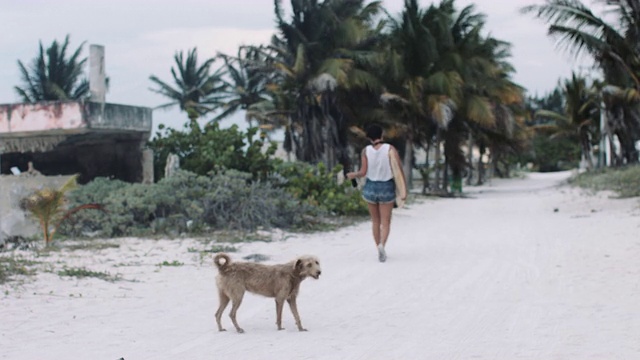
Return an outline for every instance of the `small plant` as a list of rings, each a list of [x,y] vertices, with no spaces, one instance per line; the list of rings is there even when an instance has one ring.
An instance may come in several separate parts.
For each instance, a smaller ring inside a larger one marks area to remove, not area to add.
[[[107,281],[114,281],[119,280],[119,276],[113,276],[107,272],[100,272],[89,270],[85,268],[67,268],[65,267],[62,271],[58,271],[58,275],[62,277],[63,276],[80,278],[84,278],[91,277],[96,278]]]
[[[12,279],[13,275],[32,275],[35,271],[27,267],[32,264],[33,266],[34,262],[14,257],[2,256],[0,258],[0,285]]]
[[[165,266],[170,266],[175,267],[182,266],[185,264],[176,260],[169,262],[165,260],[161,263],[156,266],[162,267]]]
[[[31,213],[39,222],[44,236],[45,246],[50,245],[57,230],[61,223],[80,210],[89,209],[98,209],[103,210],[102,206],[98,204],[85,204],[76,206],[70,209],[66,209],[65,204],[66,194],[77,186],[77,179],[78,175],[74,175],[58,189],[46,188],[35,192],[21,201],[21,208]]]

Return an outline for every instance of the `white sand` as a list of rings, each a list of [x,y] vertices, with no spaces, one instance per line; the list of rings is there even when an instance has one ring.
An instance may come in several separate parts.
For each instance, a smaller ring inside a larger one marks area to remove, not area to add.
[[[310,331],[299,333],[286,306],[284,316],[285,331],[276,331],[274,300],[247,294],[237,317],[246,334],[236,334],[226,313],[222,321],[229,331],[220,334],[215,328],[214,315],[218,301],[215,288],[216,271],[211,261],[187,250],[206,248],[197,240],[163,240],[115,239],[121,248],[57,253],[41,259],[57,272],[64,265],[120,274],[126,281],[108,282],[93,278],[75,279],[42,272],[34,280],[20,286],[3,285],[0,306],[0,358],[5,359],[127,359],[515,359],[640,359],[640,213],[637,199],[610,199],[607,194],[589,195],[575,189],[557,186],[569,173],[531,174],[527,179],[495,180],[491,185],[465,189],[470,199],[429,199],[394,213],[387,263],[379,264],[367,222],[330,233],[291,235],[277,242],[241,244],[233,259],[256,253],[271,256],[270,262],[285,262],[300,254],[314,254],[320,257],[324,272],[319,280],[304,280],[298,302],[303,324]],[[158,267],[161,262],[183,261],[184,266]]]

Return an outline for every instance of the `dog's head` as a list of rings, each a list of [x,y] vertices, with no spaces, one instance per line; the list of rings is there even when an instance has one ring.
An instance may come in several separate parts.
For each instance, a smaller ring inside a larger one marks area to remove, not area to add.
[[[318,279],[321,273],[321,268],[318,259],[314,256],[302,256],[296,260],[295,265],[295,269],[301,277],[309,276],[315,279]]]

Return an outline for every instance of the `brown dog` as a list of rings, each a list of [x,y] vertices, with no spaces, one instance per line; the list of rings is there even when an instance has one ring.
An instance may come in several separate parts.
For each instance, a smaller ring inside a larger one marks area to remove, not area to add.
[[[232,305],[230,317],[237,331],[243,333],[236,320],[236,314],[246,291],[265,296],[275,298],[277,319],[276,323],[278,330],[283,330],[282,323],[282,312],[285,299],[289,304],[299,331],[307,331],[302,326],[297,307],[296,300],[301,282],[308,276],[318,279],[321,273],[320,265],[318,259],[312,256],[304,256],[285,264],[268,265],[246,262],[232,262],[228,254],[220,253],[215,256],[214,261],[218,269],[219,273],[216,279],[219,293],[220,304],[216,314],[216,320],[219,331],[226,331],[221,325],[221,315],[231,299]]]

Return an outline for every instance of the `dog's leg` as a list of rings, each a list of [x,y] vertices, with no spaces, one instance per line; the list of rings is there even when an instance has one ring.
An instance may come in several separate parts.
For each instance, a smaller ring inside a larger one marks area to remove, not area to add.
[[[219,331],[227,331],[223,328],[222,327],[221,322],[221,318],[224,310],[228,304],[230,300],[230,298],[225,294],[221,291],[219,289],[219,307],[215,314],[217,326]]]
[[[297,326],[299,331],[307,331],[307,329],[303,328],[301,322],[300,316],[299,316],[297,308],[296,297],[292,296],[287,299],[287,300],[294,317]]]
[[[284,299],[278,298],[275,299],[276,305],[276,317],[277,315],[276,323],[278,330],[285,330],[282,326],[282,312],[284,304]]]
[[[236,320],[236,314],[238,309],[242,302],[244,291],[238,294],[234,294],[234,298],[232,300],[232,307],[230,313],[230,318],[238,333],[244,333],[244,329],[240,328]]]

